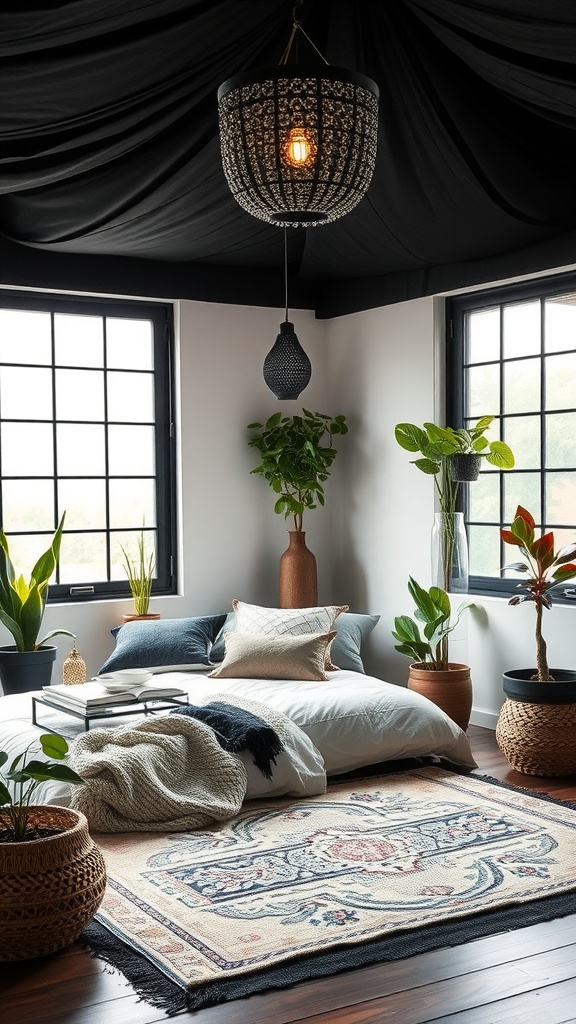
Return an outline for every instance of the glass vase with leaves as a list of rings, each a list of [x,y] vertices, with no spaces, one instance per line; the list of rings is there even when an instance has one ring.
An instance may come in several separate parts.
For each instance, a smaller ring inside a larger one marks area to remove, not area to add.
[[[260,464],[250,472],[262,476],[267,481],[276,497],[274,513],[293,519],[293,529],[289,531],[289,547],[280,558],[279,585],[279,603],[281,607],[302,607],[316,605],[318,598],[317,570],[315,556],[306,546],[303,519],[304,509],[312,509],[325,504],[324,486],[337,453],[332,441],[335,435],[345,435],[348,430],[345,415],[332,416],[303,409],[303,415],[285,416],[276,412],[264,423],[251,423],[248,428],[254,432],[247,443],[259,452]]]
[[[408,452],[420,453],[421,457],[412,462],[421,472],[434,477],[435,492],[439,510],[437,514],[440,552],[440,570],[433,582],[446,591],[467,590],[467,568],[456,584],[453,575],[458,528],[464,529],[462,514],[457,511],[460,482],[453,470],[454,457],[463,454],[473,454],[485,459],[491,465],[501,470],[512,469],[515,463],[514,456],[509,446],[503,441],[489,441],[485,434],[493,422],[494,416],[483,416],[467,428],[441,427],[428,421],[421,426],[406,422],[397,424],[395,428],[396,442]]]

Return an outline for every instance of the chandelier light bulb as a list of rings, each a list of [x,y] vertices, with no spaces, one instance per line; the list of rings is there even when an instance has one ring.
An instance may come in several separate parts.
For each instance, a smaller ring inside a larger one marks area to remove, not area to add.
[[[295,168],[308,166],[312,164],[316,156],[316,148],[310,135],[303,127],[295,127],[290,130],[282,151],[283,157],[286,163]]]

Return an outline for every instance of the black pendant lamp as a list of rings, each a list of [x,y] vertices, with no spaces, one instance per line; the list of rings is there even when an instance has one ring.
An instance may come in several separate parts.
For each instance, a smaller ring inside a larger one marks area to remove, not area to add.
[[[281,400],[296,399],[309,383],[312,371],[311,364],[294,331],[294,324],[288,320],[288,285],[287,234],[285,228],[284,235],[285,301],[285,320],[280,326],[280,333],[277,337],[274,345],[265,358],[263,369],[264,380],[271,391]]]
[[[293,28],[287,47],[277,67],[237,75],[224,82],[218,90],[219,123],[223,169],[231,191],[240,206],[259,219],[281,226],[315,226],[328,223],[349,213],[364,195],[370,183],[376,158],[379,90],[372,80],[351,70],[330,66],[300,25],[299,14],[302,0],[298,0],[293,12]],[[303,34],[325,65],[286,64],[297,33]]]

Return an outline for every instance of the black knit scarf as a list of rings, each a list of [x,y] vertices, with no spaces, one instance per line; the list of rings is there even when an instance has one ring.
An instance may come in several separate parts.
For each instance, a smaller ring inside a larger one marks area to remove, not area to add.
[[[272,779],[272,764],[276,765],[276,756],[282,752],[284,747],[277,733],[264,721],[250,712],[239,707],[218,701],[214,701],[202,706],[187,705],[175,709],[171,714],[180,714],[195,718],[212,728],[221,747],[228,752],[236,753],[248,749],[253,756],[255,765],[267,779]]]

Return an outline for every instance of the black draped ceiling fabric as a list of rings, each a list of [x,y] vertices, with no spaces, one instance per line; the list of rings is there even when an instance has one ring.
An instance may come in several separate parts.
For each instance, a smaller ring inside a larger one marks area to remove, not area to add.
[[[278,63],[291,31],[293,0],[3,0],[0,37],[0,283],[97,290],[282,306],[283,232],[245,213],[232,198],[222,172],[218,133],[217,88],[233,74]],[[326,226],[289,231],[290,305],[313,307],[325,318],[415,296],[576,262],[576,3],[561,0],[304,0],[302,25],[328,61],[374,78],[380,89],[380,123],[377,164],[368,194],[351,214]]]

